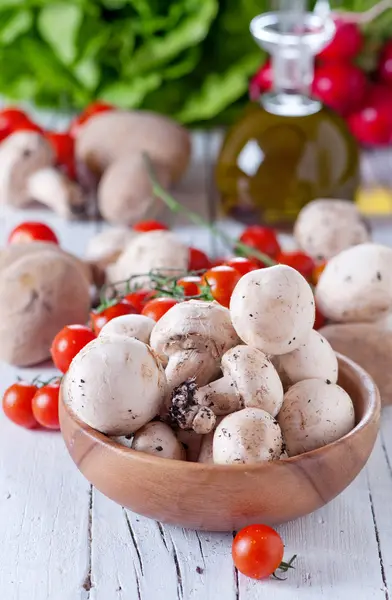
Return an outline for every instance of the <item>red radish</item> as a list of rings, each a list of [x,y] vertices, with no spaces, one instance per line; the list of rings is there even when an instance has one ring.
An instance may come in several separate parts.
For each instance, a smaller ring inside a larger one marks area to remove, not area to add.
[[[361,105],[366,94],[367,82],[365,74],[357,67],[348,63],[337,63],[317,66],[315,70],[315,74],[312,87],[313,95],[317,97],[325,104],[339,113],[344,115],[354,110]]]
[[[271,89],[273,84],[273,71],[271,61],[267,59],[267,62],[257,71],[255,75],[251,78],[249,86],[249,93],[251,101],[256,101],[262,93],[267,91]]]
[[[384,105],[386,104],[390,107],[392,107],[392,87],[382,83],[370,84],[366,96],[366,103],[370,105]]]
[[[378,66],[378,73],[381,80],[387,84],[392,85],[392,40],[389,40],[384,46],[381,53]]]
[[[366,104],[362,109],[355,113],[351,114],[348,118],[348,124],[351,131],[359,142],[366,145],[384,145],[392,142],[392,121],[391,110],[387,104]]]
[[[319,53],[318,58],[323,61],[334,62],[334,61],[341,62],[351,60],[357,56],[361,50],[363,45],[363,36],[357,24],[338,19],[335,19],[336,30],[335,35],[331,42]]]

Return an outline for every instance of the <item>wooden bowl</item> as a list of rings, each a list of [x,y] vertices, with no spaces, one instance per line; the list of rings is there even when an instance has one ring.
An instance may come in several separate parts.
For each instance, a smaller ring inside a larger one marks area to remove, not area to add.
[[[373,381],[365,371],[343,356],[339,356],[339,384],[349,393],[355,406],[356,426],[350,433],[337,441],[322,448],[288,459],[254,465],[211,465],[163,459],[123,447],[76,419],[60,400],[60,420],[63,437],[73,460],[84,475],[97,489],[116,502],[138,513],[157,520],[190,528],[214,531],[231,531],[256,522],[276,524],[297,518],[320,508],[344,490],[363,468],[370,454],[377,436],[380,413],[379,393]]]

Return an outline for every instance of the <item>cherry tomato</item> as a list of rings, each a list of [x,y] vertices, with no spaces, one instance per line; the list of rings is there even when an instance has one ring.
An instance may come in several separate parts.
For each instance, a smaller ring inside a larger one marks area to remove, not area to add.
[[[72,121],[70,128],[69,133],[72,137],[76,137],[81,126],[93,116],[98,113],[107,112],[115,109],[114,105],[104,102],[100,101],[96,101],[88,106],[77,118]]]
[[[315,317],[314,329],[317,330],[318,330],[323,327],[326,323],[326,319],[325,317],[318,308],[316,304]]]
[[[200,271],[209,269],[211,266],[211,262],[208,256],[202,251],[196,248],[190,247],[189,250],[189,256],[188,271]]]
[[[349,115],[347,120],[349,128],[354,136],[361,144],[368,145],[388,145],[392,140],[392,117],[390,107],[387,103],[382,103],[378,102],[373,104],[365,104],[360,110]]]
[[[251,79],[249,85],[249,96],[252,101],[257,101],[262,93],[268,91],[272,88],[273,82],[273,71],[271,61],[267,60],[265,63],[256,73]]]
[[[262,579],[270,576],[277,570],[282,561],[284,552],[284,547],[283,542],[279,534],[269,526],[260,524],[261,525],[251,525],[240,530],[235,537],[232,546],[232,553],[234,564],[239,571],[248,577],[255,579]]]
[[[241,242],[267,255],[274,259],[281,250],[275,231],[270,228],[258,225],[254,225],[245,229],[245,230],[239,238]]]
[[[54,151],[57,165],[61,166],[66,173],[71,179],[75,179],[76,175],[75,157],[74,150],[74,138],[69,133],[51,132],[46,132],[45,136],[50,142]]]
[[[57,369],[64,373],[66,373],[73,359],[80,350],[96,337],[93,331],[88,326],[75,324],[64,327],[55,337],[51,346],[51,354],[53,362]]]
[[[367,81],[364,72],[354,65],[349,63],[342,63],[329,63],[317,66],[316,65],[312,88],[313,95],[318,98],[325,104],[340,114],[345,115],[359,107],[362,103],[365,97],[367,88]]]
[[[27,122],[21,122],[15,125],[13,128],[11,133],[14,133],[20,131],[27,131],[36,132],[42,134],[44,133],[42,128],[38,125],[37,124],[30,121],[25,121]]]
[[[19,109],[11,107],[0,111],[0,142],[4,139],[14,131],[16,127],[22,125],[26,126],[31,123],[30,119],[25,112]]]
[[[225,264],[233,268],[242,275],[243,275],[251,271],[256,270],[260,268],[258,264],[255,261],[245,257],[235,257],[227,260]]]
[[[195,276],[190,275],[182,278],[177,281],[177,285],[183,288],[185,297],[196,296],[200,294],[200,293],[201,277]]]
[[[236,285],[241,278],[241,274],[235,269],[226,265],[214,267],[204,274],[202,280],[203,284],[209,286],[212,295],[214,299],[225,307],[229,307],[231,295]]]
[[[335,20],[336,31],[334,37],[330,43],[318,54],[318,58],[324,61],[339,61],[337,62],[349,61],[356,57],[359,53],[363,45],[364,38],[357,24],[338,19]]]
[[[32,400],[32,408],[33,414],[37,422],[42,426],[49,429],[60,429],[59,420],[59,397],[60,381],[55,381],[57,382],[50,383],[39,388]]]
[[[163,297],[159,297],[151,300],[146,304],[142,310],[141,314],[149,317],[156,321],[158,321],[171,308],[175,305],[179,303],[179,300],[173,298]]]
[[[90,313],[93,331],[98,335],[105,324],[117,317],[129,314],[136,314],[137,312],[136,308],[128,300],[124,299],[119,301],[114,304],[110,305],[102,310],[95,310]]]
[[[289,252],[281,252],[276,258],[277,262],[281,264],[287,265],[295,269],[302,274],[305,279],[310,280],[312,279],[313,271],[315,266],[314,262],[312,258],[306,254],[300,251],[291,251]]]
[[[150,220],[146,221],[142,221],[138,223],[136,223],[133,227],[134,230],[138,232],[146,232],[158,230],[168,230],[168,227],[162,223],[158,221],[153,220]]]
[[[314,266],[314,268],[312,274],[312,284],[317,285],[321,275],[325,268],[327,263],[324,261]]]
[[[141,313],[143,308],[147,303],[150,300],[155,297],[155,292],[151,290],[146,290],[140,289],[126,295],[123,299],[127,301],[136,309],[137,313]]]
[[[32,410],[32,400],[38,388],[34,385],[26,382],[21,381],[13,384],[5,391],[3,398],[3,409],[6,416],[17,425],[27,428],[34,428],[37,424],[37,423]]]
[[[388,84],[392,84],[392,40],[388,40],[385,44],[382,50],[379,61],[378,68],[378,72],[380,79],[384,82]]]
[[[23,222],[12,230],[8,238],[8,244],[17,243],[24,243],[34,241],[41,241],[50,242],[55,244],[59,244],[59,240],[54,232],[50,227],[43,223],[37,222]]]

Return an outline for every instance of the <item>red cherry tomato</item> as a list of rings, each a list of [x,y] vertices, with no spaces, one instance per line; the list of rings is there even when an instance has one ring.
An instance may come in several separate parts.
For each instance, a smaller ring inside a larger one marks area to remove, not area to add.
[[[348,116],[347,120],[349,128],[356,139],[363,145],[388,145],[392,140],[392,115],[390,105],[380,103],[367,104],[358,111]]]
[[[10,133],[13,133],[21,131],[29,131],[39,133],[43,135],[44,131],[43,130],[40,126],[35,123],[28,121],[24,122],[22,121],[14,126],[12,132]]]
[[[136,308],[127,300],[123,299],[107,307],[102,310],[95,310],[90,313],[90,316],[93,330],[97,336],[103,327],[110,321],[116,317],[125,315],[130,314],[136,314],[137,312]]]
[[[241,274],[235,269],[226,265],[213,267],[204,274],[202,280],[203,285],[208,286],[214,299],[222,305],[226,307],[229,307],[231,295],[236,285],[241,278]]]
[[[5,391],[2,404],[5,415],[13,422],[18,425],[29,429],[35,427],[37,423],[32,410],[32,400],[38,388],[34,385],[26,382],[21,381],[13,384]]]
[[[257,101],[262,93],[268,91],[272,88],[273,82],[273,71],[271,61],[267,60],[265,64],[261,67],[251,79],[249,85],[249,96],[252,101]]]
[[[71,179],[75,179],[76,175],[75,157],[74,150],[74,138],[69,133],[51,132],[46,132],[44,136],[48,139],[52,146],[55,154],[57,165],[61,166],[66,173]]]
[[[364,38],[357,24],[344,21],[339,19],[335,19],[336,31],[334,37],[330,43],[318,54],[318,58],[324,61],[340,62],[349,61],[356,57],[362,49]]]
[[[11,107],[0,111],[0,142],[4,139],[14,131],[17,126],[23,125],[27,126],[31,123],[30,119],[25,112],[19,109]]]
[[[104,102],[98,101],[89,105],[71,124],[70,128],[69,133],[72,137],[76,137],[78,133],[81,126],[93,116],[99,113],[115,110],[115,107],[111,104]]]
[[[349,63],[342,63],[330,63],[316,66],[312,89],[313,95],[318,98],[325,104],[340,114],[345,115],[349,112],[351,112],[361,105],[366,95],[367,82],[365,74],[357,67]]]
[[[255,261],[245,257],[235,257],[227,260],[225,264],[233,268],[242,275],[244,275],[249,272],[260,268],[258,264]]]
[[[34,241],[41,241],[50,242],[55,244],[59,244],[59,241],[56,235],[50,227],[43,223],[37,222],[25,222],[20,224],[12,230],[8,238],[8,244],[19,243],[24,243]]]
[[[326,319],[325,317],[318,308],[316,304],[315,317],[314,329],[317,330],[318,330],[323,327],[326,323]]]
[[[245,230],[239,238],[241,242],[267,255],[272,258],[275,258],[277,254],[281,251],[280,245],[277,238],[276,232],[270,228],[258,225],[254,225],[245,229]]]
[[[239,571],[248,577],[255,579],[262,579],[270,576],[277,570],[282,561],[284,552],[284,547],[283,542],[279,534],[269,526],[260,524],[261,525],[251,525],[240,530],[234,538],[232,546],[232,553],[234,564]]]
[[[159,222],[154,220],[151,220],[147,221],[142,221],[138,223],[136,223],[133,227],[134,230],[138,232],[146,232],[158,230],[168,230],[168,227],[162,223]]]
[[[195,276],[190,275],[182,278],[177,281],[177,285],[183,288],[185,297],[196,296],[200,294],[201,277]]]
[[[33,414],[37,422],[42,426],[49,429],[60,429],[59,420],[59,397],[60,381],[55,381],[57,382],[50,383],[39,388],[32,400],[32,408]]]
[[[55,337],[51,346],[51,354],[54,365],[63,373],[66,373],[74,357],[84,347],[91,341],[97,337],[90,328],[84,325],[75,324],[64,327]]]
[[[211,262],[208,256],[202,251],[196,248],[190,247],[189,250],[189,258],[188,271],[200,271],[209,269],[211,265]]]
[[[173,298],[161,297],[150,300],[144,307],[141,314],[149,317],[156,321],[158,321],[171,308],[175,305],[179,303],[179,300]]]
[[[143,308],[147,303],[150,300],[155,297],[155,292],[151,290],[145,290],[141,289],[130,293],[125,296],[124,300],[128,301],[135,309],[137,313],[141,313]]]
[[[295,269],[304,276],[303,277],[309,281],[311,280],[315,266],[314,262],[312,258],[306,254],[300,251],[293,251],[289,252],[281,252],[276,258],[277,262],[281,264],[287,265]]]
[[[378,67],[378,72],[380,79],[384,82],[388,84],[392,84],[392,40],[388,40],[384,46],[380,55]]]

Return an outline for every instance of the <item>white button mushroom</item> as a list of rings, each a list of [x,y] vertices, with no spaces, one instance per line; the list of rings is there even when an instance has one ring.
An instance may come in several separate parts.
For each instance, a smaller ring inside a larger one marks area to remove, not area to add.
[[[329,320],[340,322],[367,322],[376,321],[392,310],[392,248],[376,244],[368,243],[350,248],[342,252],[329,261],[320,277],[316,290],[316,299],[319,309]]]
[[[309,255],[316,260],[329,259],[349,247],[366,242],[370,239],[368,230],[355,204],[346,200],[324,199],[318,199],[306,205],[298,215],[294,228],[294,235],[300,247]]]
[[[185,460],[186,456],[184,447],[178,439],[172,429],[167,424],[157,421],[148,423],[136,432],[133,438],[131,447],[135,450],[143,452],[164,458],[180,460]]]
[[[63,387],[64,400],[77,417],[93,428],[111,436],[126,435],[135,432],[157,415],[165,398],[166,390],[166,381],[164,371],[159,360],[147,345],[133,338],[116,335],[99,337],[88,344],[74,358],[64,380]]]
[[[322,447],[339,439],[345,435],[354,427],[355,421],[354,407],[350,397],[342,388],[334,384],[329,384],[319,379],[310,379],[297,383],[291,387],[285,395],[282,409],[277,417],[285,442],[288,455],[293,456]]]
[[[319,332],[312,330],[307,339],[301,346],[292,352],[274,358],[273,362],[280,376],[283,383],[286,388],[302,380],[311,379],[321,379],[333,383],[337,383],[338,371],[338,363],[336,355],[330,344]]]
[[[235,332],[231,322],[229,310],[216,302],[206,302],[195,300],[190,300],[175,305],[158,321],[152,332],[150,342],[153,349],[160,355],[166,355],[169,359],[166,371],[168,386],[172,390],[187,380],[194,378],[198,385],[205,385],[220,374],[220,359],[226,351],[239,343],[239,339]]]
[[[292,268],[284,265],[277,265],[272,267],[253,271],[243,276],[236,285],[231,298],[230,307],[231,318],[235,329],[242,340],[248,345],[259,349],[267,354],[278,355],[287,353],[299,347],[308,336],[313,327],[315,316],[315,304],[312,289],[302,275]]]
[[[283,442],[280,427],[274,418],[264,410],[256,408],[246,408],[224,418],[216,428],[213,440],[213,462],[217,464],[251,464],[279,459],[283,449]]]
[[[117,334],[124,335],[135,338],[144,343],[149,344],[151,332],[155,324],[154,320],[146,316],[138,314],[129,314],[117,317],[109,321],[101,330],[99,335],[110,335]]]
[[[109,227],[91,238],[87,245],[85,253],[85,260],[90,262],[97,263],[103,268],[109,264],[116,261],[128,243],[138,234],[130,229],[125,227]]]

